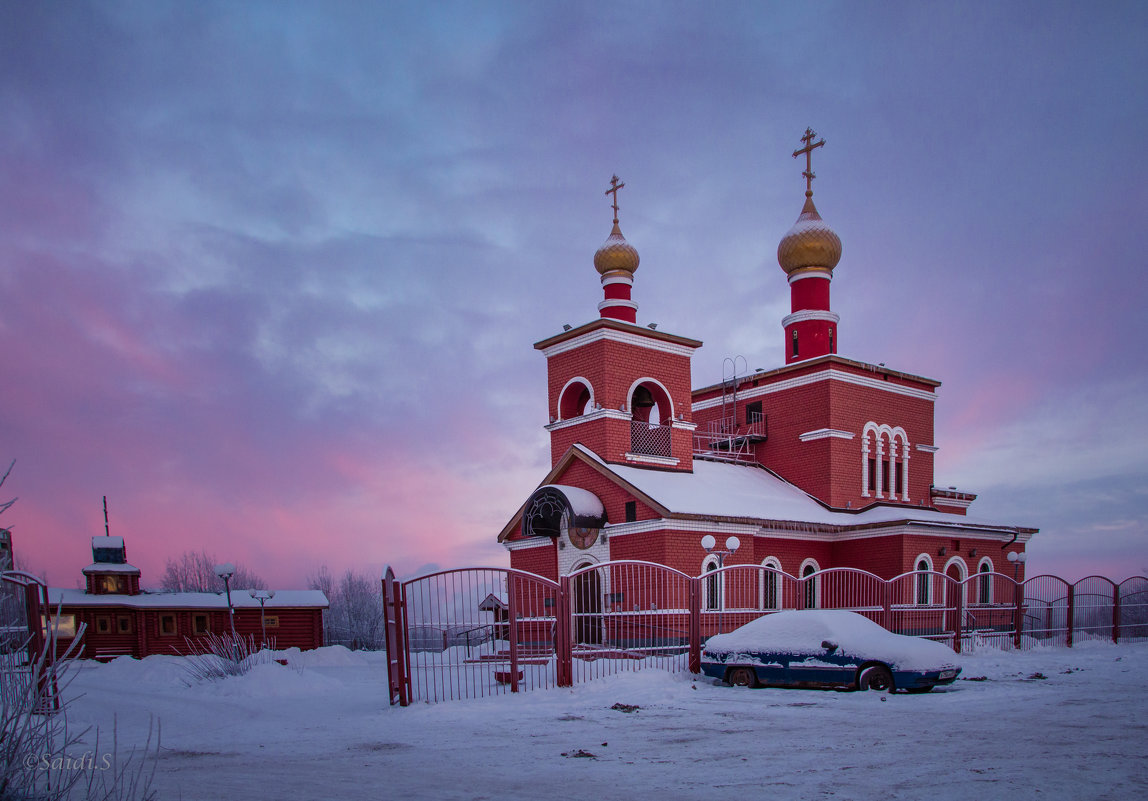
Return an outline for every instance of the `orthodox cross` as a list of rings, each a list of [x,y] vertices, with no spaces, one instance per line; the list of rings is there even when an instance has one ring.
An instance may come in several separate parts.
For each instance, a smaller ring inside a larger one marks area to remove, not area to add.
[[[812,129],[808,127],[802,139],[806,146],[793,152],[794,159],[803,153],[806,157],[806,169],[802,174],[806,179],[807,185],[806,196],[812,196],[811,182],[815,176],[811,164],[812,151],[816,148],[826,145],[823,138],[817,142],[812,142],[816,135]]]
[[[614,214],[614,218],[613,223],[618,224],[618,212],[619,208],[617,202],[617,192],[626,185],[621,181],[616,174],[611,177],[611,188],[604,193],[608,195],[613,194],[613,202],[612,206]]]

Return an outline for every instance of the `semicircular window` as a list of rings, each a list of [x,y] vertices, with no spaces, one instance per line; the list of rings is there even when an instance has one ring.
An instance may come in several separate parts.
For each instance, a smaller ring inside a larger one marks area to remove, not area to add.
[[[564,528],[572,524],[584,528],[601,528],[606,522],[604,506],[596,495],[584,489],[561,485],[546,485],[537,489],[531,496],[524,507],[522,519],[522,533],[523,537],[545,536],[556,538],[560,536]]]

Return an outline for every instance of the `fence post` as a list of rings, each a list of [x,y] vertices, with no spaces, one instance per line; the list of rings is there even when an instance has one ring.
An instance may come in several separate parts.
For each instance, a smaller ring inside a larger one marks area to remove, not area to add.
[[[571,630],[570,577],[563,574],[559,579],[558,595],[556,601],[556,680],[559,687],[573,686],[572,663]]]
[[[1119,644],[1120,628],[1120,585],[1114,583],[1113,598],[1112,639],[1114,644]]]
[[[956,618],[954,629],[954,651],[959,655],[962,651],[962,644],[964,617],[966,585],[963,583],[955,583],[954,590],[956,594],[955,612]],[[946,581],[953,582],[951,578]],[[954,586],[951,582],[949,586]]]
[[[688,667],[690,672],[696,674],[701,672],[700,662],[701,652],[701,623],[700,612],[701,602],[700,584],[704,579],[700,577],[689,578],[689,619],[688,634],[689,640]]]
[[[519,663],[518,644],[520,627],[517,612],[517,582],[515,573],[509,572],[507,576],[508,608],[508,615],[510,627],[509,652],[510,666],[510,676],[509,674],[511,693],[519,693],[518,670]]]
[[[882,615],[882,625],[888,631],[892,631],[892,614],[891,605],[892,585],[890,580],[883,580],[882,603],[883,608]]]
[[[1021,642],[1023,626],[1023,585],[1014,579],[1014,619],[1013,623],[1014,627],[1014,647],[1019,650],[1021,647]]]
[[[412,689],[410,657],[411,653],[407,620],[407,606],[406,587],[400,582],[395,582],[396,612],[397,624],[400,635],[400,650],[403,655],[402,670],[402,692],[399,705],[406,706],[410,704],[413,696]]]
[[[1067,609],[1066,632],[1066,644],[1070,649],[1073,645],[1074,626],[1075,610],[1075,585],[1069,585],[1067,593]]]
[[[402,640],[399,632],[394,573],[392,568],[388,566],[385,572],[382,585],[384,608],[384,638],[387,655],[387,666],[390,704],[402,703],[402,671],[403,657],[401,644]]]

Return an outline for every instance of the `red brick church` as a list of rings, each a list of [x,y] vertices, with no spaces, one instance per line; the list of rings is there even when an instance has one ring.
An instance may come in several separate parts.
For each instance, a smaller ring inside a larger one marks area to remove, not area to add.
[[[838,236],[820,216],[813,202],[811,156],[825,142],[808,129],[795,156],[806,156],[804,207],[778,246],[778,261],[790,286],[791,313],[782,319],[786,364],[773,370],[739,373],[736,359],[720,384],[693,389],[690,359],[702,342],[639,324],[632,290],[640,256],[619,228],[617,192],[624,184],[612,179],[613,229],[593,258],[603,289],[598,318],[535,343],[547,360],[552,468],[497,538],[510,551],[511,567],[554,578],[594,563],[623,559],[653,561],[695,576],[717,567],[719,555],[702,547],[707,534],[722,543],[735,536],[739,546],[724,563],[766,565],[800,577],[831,567],[858,567],[887,579],[914,570],[934,570],[962,580],[977,572],[1009,571],[1008,552],[1021,553],[1036,529],[976,519],[966,513],[977,496],[934,482],[934,404],[939,381],[839,355],[839,317],[831,310],[830,285],[843,250]]]

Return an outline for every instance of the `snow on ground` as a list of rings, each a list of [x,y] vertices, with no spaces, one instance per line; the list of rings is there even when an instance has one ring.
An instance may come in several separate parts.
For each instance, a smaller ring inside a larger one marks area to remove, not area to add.
[[[69,688],[71,724],[108,726],[115,716],[121,748],[146,740],[150,718],[162,720],[162,748],[155,781],[161,799],[520,799],[719,798],[764,797],[784,799],[1119,799],[1148,796],[1148,692],[1148,644],[1120,645],[1089,643],[1074,649],[1040,649],[1025,653],[989,652],[961,657],[965,672],[952,687],[917,696],[823,691],[731,688],[702,677],[651,670],[624,673],[568,688],[404,708],[387,706],[383,657],[334,647],[291,656],[289,666],[264,665],[249,675],[187,687],[179,658],[158,656],[82,666]],[[641,707],[631,714],[611,708],[616,702]]]

